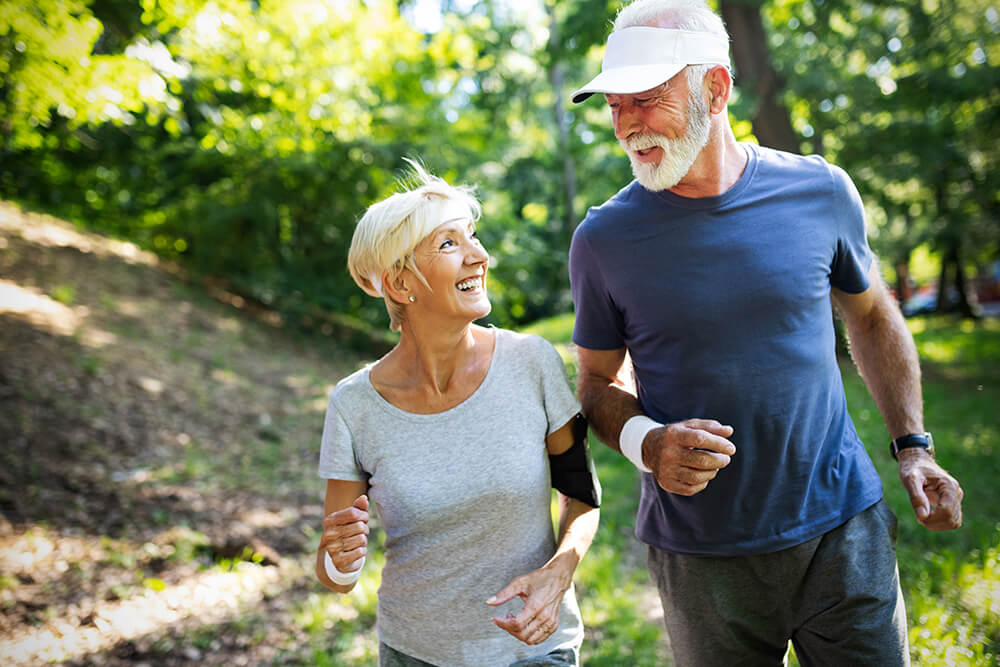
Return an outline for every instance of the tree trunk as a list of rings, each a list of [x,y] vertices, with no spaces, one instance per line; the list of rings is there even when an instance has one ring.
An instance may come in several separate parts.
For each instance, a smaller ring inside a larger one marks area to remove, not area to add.
[[[909,268],[909,263],[913,249],[908,247],[904,250],[900,251],[895,267],[896,273],[896,293],[898,302],[902,305],[912,296],[911,282]],[[905,231],[906,238],[909,238],[913,223],[911,214],[907,211],[904,211]]]
[[[574,163],[570,151],[570,130],[563,103],[564,65],[553,58],[549,67],[549,76],[555,99],[554,112],[558,135],[558,150],[562,157],[565,210],[563,231],[567,239],[571,237],[577,223],[574,205],[577,189]],[[554,2],[545,2],[550,22],[550,43],[555,44],[559,43],[559,25],[555,15]]]
[[[721,13],[732,39],[732,48],[738,83],[754,103],[751,117],[754,134],[762,145],[794,153],[801,153],[800,140],[791,123],[788,111],[779,98],[783,84],[770,61],[767,38],[760,12],[760,3],[742,2],[731,0],[719,2]]]
[[[958,294],[958,302],[957,306],[959,314],[964,318],[976,319],[978,315],[974,302],[975,298],[974,294],[970,295],[964,269],[957,244],[954,251],[954,260],[956,289]]]
[[[942,260],[942,265],[939,283],[936,312],[946,312],[952,310],[953,306],[947,299],[948,289],[948,277],[949,273],[953,276],[955,289],[957,296],[957,302],[953,308],[962,318],[979,319],[978,307],[974,295],[970,299],[970,294],[961,258],[958,241],[952,241]]]
[[[911,296],[909,266],[908,267],[909,257],[909,253],[905,253],[907,254],[897,262],[895,266],[896,276],[896,296],[897,300],[900,305],[904,304]]]

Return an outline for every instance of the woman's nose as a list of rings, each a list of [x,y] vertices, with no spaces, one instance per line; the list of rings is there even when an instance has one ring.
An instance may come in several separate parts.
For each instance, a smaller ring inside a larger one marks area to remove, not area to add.
[[[489,255],[480,242],[476,241],[472,245],[470,251],[466,257],[466,263],[471,264],[487,263],[489,260]]]

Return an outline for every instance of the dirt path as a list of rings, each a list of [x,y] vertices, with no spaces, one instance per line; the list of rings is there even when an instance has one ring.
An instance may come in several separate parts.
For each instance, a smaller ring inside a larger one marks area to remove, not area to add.
[[[69,664],[248,664],[298,662],[309,648],[290,611],[295,602],[318,592],[309,571],[311,543],[320,520],[321,483],[315,476],[315,447],[329,388],[360,360],[331,346],[316,350],[281,328],[272,317],[252,313],[240,299],[217,291],[213,300],[145,252],[79,230],[62,221],[0,202],[0,476],[0,663],[27,664],[56,660]]]

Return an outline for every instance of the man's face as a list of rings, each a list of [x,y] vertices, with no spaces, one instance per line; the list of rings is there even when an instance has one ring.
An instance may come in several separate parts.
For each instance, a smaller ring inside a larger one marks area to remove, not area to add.
[[[686,72],[682,71],[664,84],[645,92],[628,95],[607,94],[606,98],[611,109],[615,134],[631,161],[633,173],[642,186],[654,192],[674,187],[687,173],[709,138],[710,115],[707,103],[699,87],[689,93]]]

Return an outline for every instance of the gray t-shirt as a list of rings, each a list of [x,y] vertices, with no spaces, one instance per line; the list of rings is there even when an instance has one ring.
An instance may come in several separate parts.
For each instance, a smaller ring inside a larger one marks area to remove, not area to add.
[[[494,625],[489,619],[523,607],[518,599],[496,608],[484,602],[519,575],[538,569],[555,551],[546,436],[568,422],[579,409],[558,354],[543,338],[497,329],[494,356],[484,382],[468,399],[450,410],[435,414],[413,414],[395,407],[373,389],[367,366],[341,381],[332,392],[323,430],[319,476],[330,479],[367,481],[386,539],[376,627],[381,641],[406,654],[437,665],[505,666],[516,660],[580,645],[584,631],[572,587],[563,598],[559,629],[543,644],[529,647]]]

